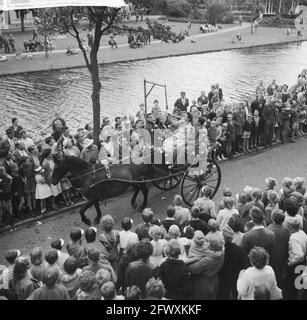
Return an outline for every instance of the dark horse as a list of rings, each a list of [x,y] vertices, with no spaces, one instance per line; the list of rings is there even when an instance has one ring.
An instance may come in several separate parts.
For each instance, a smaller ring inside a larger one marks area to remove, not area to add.
[[[111,179],[108,179],[104,167],[100,165],[93,166],[76,157],[65,156],[62,160],[57,163],[54,170],[52,178],[52,182],[55,186],[66,174],[69,174],[69,178],[74,187],[81,189],[83,195],[87,198],[87,202],[82,207],[80,211],[81,218],[84,223],[91,226],[91,222],[85,215],[86,210],[94,204],[97,212],[95,220],[95,224],[99,224],[102,215],[99,205],[99,201],[109,199],[120,195],[126,192],[132,184],[135,191],[131,200],[131,204],[135,209],[136,205],[135,202],[139,191],[142,191],[144,198],[141,208],[143,209],[147,206],[148,196],[148,189],[145,183],[128,183],[135,181],[141,181],[150,178],[151,170],[151,165],[142,164],[138,165],[132,164],[134,163],[110,166],[111,174]],[[127,181],[127,182],[116,181],[117,179]]]

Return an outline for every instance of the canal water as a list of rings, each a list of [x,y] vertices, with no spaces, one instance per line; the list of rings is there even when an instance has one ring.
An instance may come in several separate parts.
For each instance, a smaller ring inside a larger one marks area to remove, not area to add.
[[[197,98],[201,90],[209,91],[211,84],[218,83],[223,90],[226,102],[238,102],[254,95],[255,88],[262,79],[266,85],[275,78],[278,84],[286,83],[292,86],[303,68],[307,68],[307,42],[273,46],[253,48],[169,58],[125,63],[103,66],[100,71],[103,89],[101,94],[102,116],[115,116],[123,113],[134,114],[140,102],[144,100],[143,82],[144,78],[167,85],[169,106],[172,110],[175,99],[179,96],[180,91],[185,90],[190,100]],[[50,132],[50,125],[56,110],[61,111],[63,118],[67,120],[68,125],[73,131],[83,126],[92,119],[91,102],[91,83],[88,71],[84,67],[79,69],[51,71],[8,76],[0,78],[0,135],[9,124],[11,117],[16,116],[23,127],[35,135]],[[148,102],[150,107],[154,99],[158,98],[161,106],[165,106],[164,91],[158,88],[153,90]]]

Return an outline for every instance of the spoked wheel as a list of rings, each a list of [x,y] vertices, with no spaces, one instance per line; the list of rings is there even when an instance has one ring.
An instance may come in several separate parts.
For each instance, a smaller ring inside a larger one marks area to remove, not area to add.
[[[219,188],[221,181],[221,171],[219,165],[215,161],[211,159],[207,159],[207,168],[199,168],[198,164],[193,165],[187,169],[182,179],[181,184],[181,194],[184,201],[188,206],[193,206],[195,200],[202,196],[202,188],[206,185],[212,189],[212,193],[211,198],[216,194]]]
[[[162,169],[158,168],[156,169],[155,167],[155,173],[154,178],[156,178],[159,180],[153,181],[153,183],[158,189],[162,190],[167,191],[171,190],[175,188],[180,184],[181,180],[182,177],[186,168],[184,167],[166,167],[166,166]]]

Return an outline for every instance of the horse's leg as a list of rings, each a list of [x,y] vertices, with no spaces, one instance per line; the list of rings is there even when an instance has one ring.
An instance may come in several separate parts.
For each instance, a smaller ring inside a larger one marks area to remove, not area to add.
[[[80,212],[81,220],[86,224],[89,226],[91,226],[91,222],[85,215],[86,210],[91,207],[94,203],[94,201],[95,200],[91,199],[89,200],[81,207]]]
[[[140,186],[140,190],[142,191],[144,198],[143,203],[141,207],[141,209],[143,209],[144,210],[147,206],[148,201],[148,197],[149,191],[146,185],[147,184],[141,184]]]
[[[134,192],[133,196],[131,200],[131,204],[132,208],[136,209],[137,206],[135,202],[138,194],[140,190],[140,186],[135,184],[133,184]]]
[[[102,214],[100,209],[99,200],[95,202],[94,203],[96,209],[97,215],[94,221],[94,224],[99,225],[100,223],[100,219],[101,221]]]

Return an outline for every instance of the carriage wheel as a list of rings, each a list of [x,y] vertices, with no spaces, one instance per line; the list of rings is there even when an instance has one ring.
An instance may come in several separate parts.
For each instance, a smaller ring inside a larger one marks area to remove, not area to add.
[[[167,168],[167,169],[160,172],[159,173],[160,170],[156,172],[155,176],[157,179],[162,178],[153,182],[154,186],[161,190],[166,191],[167,191],[171,190],[175,188],[180,184],[182,176],[184,173],[185,168]],[[162,177],[165,176],[165,178]]]
[[[181,184],[181,194],[185,204],[189,206],[193,206],[195,200],[202,196],[201,189],[206,185],[212,189],[212,193],[211,198],[216,194],[219,188],[221,181],[221,171],[219,165],[215,161],[211,159],[207,159],[207,167],[205,172],[200,171],[197,164],[193,165],[187,169],[182,179]]]

